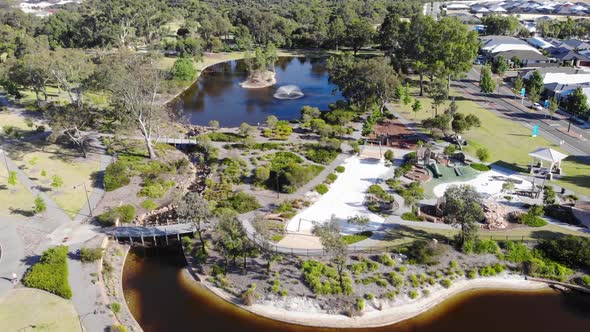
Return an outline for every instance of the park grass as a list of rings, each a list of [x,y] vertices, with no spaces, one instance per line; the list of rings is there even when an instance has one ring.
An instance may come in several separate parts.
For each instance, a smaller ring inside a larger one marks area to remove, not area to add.
[[[0,203],[0,216],[3,216],[7,217],[15,213],[19,213],[29,215],[32,211],[34,197],[32,193],[22,184],[18,182],[16,186],[12,186],[7,183],[8,173],[4,161],[0,159]]]
[[[347,235],[342,236],[342,240],[347,244],[349,245],[354,244],[360,242],[369,238],[373,235],[373,231],[363,231],[363,232]]]
[[[480,118],[482,126],[471,130],[463,135],[470,144],[464,149],[470,156],[475,156],[477,149],[484,147],[488,149],[490,156],[489,162],[520,172],[526,172],[528,163],[532,160],[527,154],[538,148],[552,148],[558,151],[565,152],[541,136],[535,138],[531,137],[532,130],[519,123],[506,118],[486,109],[476,102],[457,98],[456,103],[460,112],[466,114],[474,114]],[[571,157],[563,161],[562,165],[565,175],[560,180],[552,181],[558,185],[584,195],[590,196],[590,165],[579,161]],[[431,110],[432,100],[425,97],[414,97],[421,101],[423,108],[416,115],[417,122],[434,115]],[[401,115],[410,120],[414,120],[414,114],[411,110],[411,105],[393,105],[400,110]],[[441,114],[448,106],[449,102],[438,107]],[[455,91],[451,91],[451,97],[460,95]],[[411,92],[417,94],[417,89],[413,88]]]
[[[31,330],[65,332],[77,332],[81,331],[81,326],[79,322],[78,315],[71,302],[44,291],[33,289],[16,289],[8,293],[0,303],[0,325],[2,331],[18,331]]]
[[[92,175],[99,170],[100,156],[92,154],[89,154],[87,159],[80,157],[78,152],[65,149],[56,145],[49,145],[39,149],[25,152],[21,155],[13,159],[27,175],[31,179],[42,187],[47,189],[51,189],[48,194],[71,218],[75,217],[80,209],[86,204],[86,198],[84,191],[83,182],[89,191],[92,191]],[[59,175],[63,180],[63,187],[56,189],[51,188],[51,184],[53,175]],[[44,177],[41,174],[43,170],[47,173]]]
[[[7,111],[5,112],[0,112],[0,126],[5,126],[5,125],[12,126],[24,131],[31,130],[33,130],[27,126],[24,117],[18,114]],[[34,125],[38,125],[37,121],[33,121]],[[1,131],[1,127],[0,128]]]

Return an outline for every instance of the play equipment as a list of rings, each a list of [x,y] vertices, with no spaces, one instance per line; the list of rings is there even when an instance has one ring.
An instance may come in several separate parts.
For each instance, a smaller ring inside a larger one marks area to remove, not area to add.
[[[428,161],[428,166],[430,166],[432,171],[433,171],[433,175],[437,178],[442,177],[442,173],[439,170],[438,165],[436,161],[432,159]]]
[[[460,169],[456,166],[454,166],[454,170],[456,175],[459,176],[463,176],[463,174]]]

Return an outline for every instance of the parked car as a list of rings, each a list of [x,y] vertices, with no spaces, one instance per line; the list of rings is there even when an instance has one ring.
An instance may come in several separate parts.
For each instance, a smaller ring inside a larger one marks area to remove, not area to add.
[[[538,111],[542,111],[543,109],[543,108],[539,103],[535,103],[530,107],[533,109]]]

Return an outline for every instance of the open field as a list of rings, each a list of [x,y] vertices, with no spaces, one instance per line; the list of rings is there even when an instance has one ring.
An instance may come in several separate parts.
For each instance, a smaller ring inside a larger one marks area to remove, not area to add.
[[[12,158],[27,175],[30,178],[45,190],[49,191],[48,193],[53,200],[73,218],[86,202],[86,198],[82,184],[84,183],[90,192],[92,189],[92,174],[99,169],[100,155],[89,154],[87,159],[80,157],[78,152],[62,148],[56,145],[46,145],[38,149],[31,146],[21,147],[9,152]],[[58,188],[52,188],[51,184],[54,176],[59,176],[63,181],[63,185]]]
[[[82,331],[77,312],[70,301],[61,298],[43,291],[32,289],[17,289],[11,291],[4,299],[0,301],[0,324],[2,331],[45,331],[68,332],[75,332]]]
[[[490,153],[490,162],[519,171],[525,171],[530,158],[527,154],[538,148],[549,147],[559,151],[563,151],[542,137],[531,138],[531,129],[511,120],[498,116],[493,112],[487,110],[474,101],[457,98],[457,105],[460,113],[477,115],[480,119],[483,126],[471,130],[463,135],[468,140],[469,145],[465,150],[468,154],[475,156],[477,148],[486,147]],[[573,158],[569,158],[562,162],[565,175],[561,180],[553,181],[559,185],[590,197],[590,165],[578,162]],[[408,119],[413,120],[415,115],[418,121],[433,116],[431,99],[424,97],[418,97],[422,104],[422,110],[415,114],[411,111],[411,105],[394,105],[401,110],[401,114]],[[439,107],[439,112],[444,112],[450,101]],[[458,96],[458,92],[452,91],[451,96]]]
[[[33,206],[34,196],[27,190],[23,184],[19,183],[15,186],[7,184],[8,174],[2,155],[0,155],[0,203],[0,216],[8,216],[16,212],[20,212],[23,214],[29,214]]]

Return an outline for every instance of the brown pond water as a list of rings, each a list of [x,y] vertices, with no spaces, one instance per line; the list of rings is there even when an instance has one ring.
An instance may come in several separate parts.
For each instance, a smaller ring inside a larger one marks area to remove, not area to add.
[[[133,314],[146,332],[183,331],[215,332],[219,331],[294,332],[313,332],[335,331],[339,329],[321,329],[287,324],[259,317],[225,302],[201,287],[184,271],[185,261],[178,249],[156,250],[133,249],[128,256],[124,270],[123,285],[126,299]],[[554,331],[565,332],[590,332],[590,297],[576,294],[563,294],[552,291],[519,292],[511,291],[488,290],[466,292],[444,302],[432,310],[413,318],[394,325],[372,329],[362,329],[362,331],[381,332],[440,332],[444,331],[463,332],[493,332],[504,331],[533,332]]]

